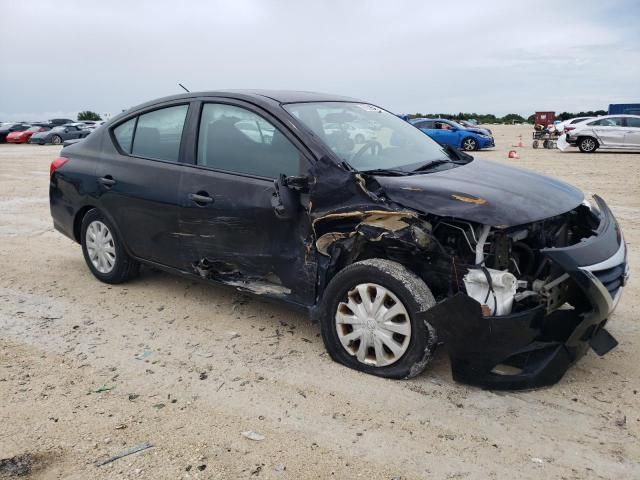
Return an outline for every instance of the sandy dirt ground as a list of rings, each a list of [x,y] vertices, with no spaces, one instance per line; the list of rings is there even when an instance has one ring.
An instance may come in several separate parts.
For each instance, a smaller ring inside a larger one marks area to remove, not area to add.
[[[496,393],[453,383],[445,348],[440,348],[432,365],[419,377],[409,381],[384,380],[352,371],[332,362],[325,353],[318,328],[298,313],[240,294],[232,288],[209,286],[145,268],[138,279],[123,286],[109,286],[96,281],[85,266],[80,247],[53,230],[48,207],[48,166],[60,148],[28,145],[0,145],[0,460],[24,454],[25,465],[0,463],[0,478],[8,477],[31,461],[31,479],[167,478],[410,479],[640,479],[640,283],[635,267],[640,264],[640,154],[598,153],[590,155],[531,149],[529,126],[495,126],[497,149],[476,154],[565,179],[583,189],[603,195],[622,224],[630,250],[632,278],[608,328],[621,344],[603,359],[590,352],[553,388],[517,393]],[[101,466],[96,463],[147,442],[154,447]],[[524,135],[519,160],[507,160],[507,152]],[[241,432],[255,431],[263,440],[251,440]]]

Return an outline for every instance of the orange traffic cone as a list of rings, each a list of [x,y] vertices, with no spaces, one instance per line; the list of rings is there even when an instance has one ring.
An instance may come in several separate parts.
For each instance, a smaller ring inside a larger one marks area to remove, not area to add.
[[[510,159],[518,159],[520,158],[519,155],[516,150],[511,150],[510,152],[509,150],[508,157]]]

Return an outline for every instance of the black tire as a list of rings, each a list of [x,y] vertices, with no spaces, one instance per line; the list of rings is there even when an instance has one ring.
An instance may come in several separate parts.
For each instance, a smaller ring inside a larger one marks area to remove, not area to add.
[[[62,138],[58,135],[53,135],[51,139],[51,143],[54,145],[58,145],[62,143]]]
[[[598,142],[595,138],[591,137],[583,137],[578,140],[578,146],[579,150],[583,153],[594,153],[599,146]]]
[[[467,137],[462,140],[461,145],[461,149],[465,151],[474,151],[478,149],[478,143],[474,138],[470,137]]]
[[[535,150],[536,149],[539,147],[539,142],[538,140],[534,140],[532,144],[532,146]]]
[[[81,230],[81,242],[83,254],[88,267],[96,278],[104,283],[113,284],[117,284],[125,282],[136,276],[139,272],[140,264],[129,256],[126,252],[121,242],[115,229],[108,219],[104,217],[98,209],[93,209],[88,211],[82,219]],[[115,261],[111,269],[107,272],[102,272],[97,269],[90,257],[87,246],[87,231],[90,225],[95,222],[100,222],[107,227],[112,239],[111,244],[115,251]]]
[[[323,296],[322,311],[320,319],[322,336],[326,349],[333,360],[346,366],[367,373],[382,377],[398,379],[412,378],[423,371],[431,359],[437,343],[436,331],[430,324],[418,319],[418,312],[425,311],[435,306],[435,300],[428,286],[415,274],[399,263],[383,259],[375,258],[355,263],[344,268],[330,282]],[[342,344],[337,330],[336,317],[340,304],[358,284],[372,283],[384,287],[399,299],[408,313],[411,329],[408,346],[402,355],[391,364],[384,366],[372,365],[360,362],[353,353],[349,352]]]

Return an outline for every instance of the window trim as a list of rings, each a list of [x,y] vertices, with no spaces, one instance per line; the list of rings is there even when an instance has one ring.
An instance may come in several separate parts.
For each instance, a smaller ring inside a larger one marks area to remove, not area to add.
[[[186,137],[185,133],[189,126],[189,121],[190,113],[194,103],[191,99],[187,99],[174,103],[167,103],[154,105],[144,109],[133,112],[116,123],[109,128],[109,134],[112,142],[118,153],[123,156],[140,159],[166,163],[175,165],[185,163]],[[167,108],[176,107],[178,106],[187,106],[181,137],[177,161],[173,161],[138,155],[135,155],[131,152],[127,152],[122,149],[115,136],[114,129],[135,118],[134,130],[132,137],[130,149],[132,151],[139,119],[140,116]]]
[[[306,152],[307,148],[278,118],[272,115],[267,111],[251,103],[225,97],[205,97],[198,100],[199,105],[195,106],[196,115],[194,129],[194,138],[192,142],[192,161],[184,163],[189,167],[241,177],[267,181],[272,183],[276,178],[262,176],[254,174],[234,171],[197,164],[201,121],[202,123],[202,115],[205,105],[210,104],[227,105],[243,109],[255,114],[276,128],[292,145],[298,152],[299,158],[304,159],[309,169],[313,164]]]

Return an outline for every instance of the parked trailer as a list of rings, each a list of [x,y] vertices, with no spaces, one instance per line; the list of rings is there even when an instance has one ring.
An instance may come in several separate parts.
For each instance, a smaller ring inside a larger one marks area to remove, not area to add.
[[[538,148],[541,141],[543,148],[556,148],[559,133],[555,129],[553,125],[555,120],[555,112],[551,111],[541,112],[534,112],[534,131],[532,135],[533,141],[532,145],[534,149]]]
[[[610,115],[625,114],[640,115],[640,103],[636,103],[632,104],[609,104],[608,114]]]

